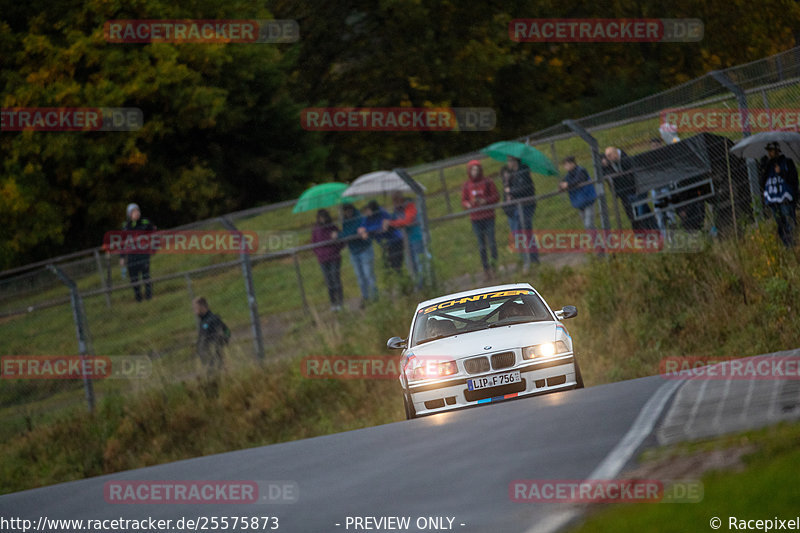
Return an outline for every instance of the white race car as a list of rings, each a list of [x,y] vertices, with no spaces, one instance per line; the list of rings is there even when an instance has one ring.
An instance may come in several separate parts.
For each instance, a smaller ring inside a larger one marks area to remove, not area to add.
[[[573,351],[572,339],[561,320],[577,316],[577,308],[569,305],[554,313],[531,285],[525,283],[496,286],[451,294],[420,303],[416,310],[407,341],[397,337],[390,338],[386,346],[395,349],[403,349],[400,380],[402,386],[407,419],[489,402],[583,387],[583,381]]]

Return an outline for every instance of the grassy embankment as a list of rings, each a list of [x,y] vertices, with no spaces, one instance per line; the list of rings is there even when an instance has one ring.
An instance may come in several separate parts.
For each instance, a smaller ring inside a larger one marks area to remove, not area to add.
[[[683,533],[689,531],[713,531],[710,525],[712,519],[719,518],[720,531],[742,530],[740,520],[797,520],[797,501],[800,494],[796,479],[797,467],[800,462],[800,423],[781,425],[747,433],[705,440],[698,443],[676,445],[646,454],[652,461],[667,460],[677,463],[691,461],[697,464],[711,453],[733,454],[742,449],[753,451],[744,454],[740,464],[732,468],[708,471],[700,479],[703,485],[703,499],[695,503],[644,503],[608,506],[590,514],[586,520],[574,529],[574,533],[621,533],[650,531]],[[728,527],[733,516],[737,527]],[[779,523],[773,522],[771,529],[780,529]]]
[[[286,353],[286,357],[258,367],[241,353],[232,355],[232,367],[215,392],[204,380],[190,375],[178,380],[169,366],[155,366],[156,374],[138,393],[107,391],[94,417],[88,416],[82,406],[57,411],[48,419],[8,435],[0,448],[0,491],[4,492],[206,454],[302,438],[401,420],[404,416],[395,381],[313,380],[302,377],[300,361],[305,354],[388,354],[383,342],[391,335],[405,333],[407,321],[419,296],[398,294],[363,312],[349,312],[338,319],[298,320],[274,351]],[[529,278],[554,308],[571,302],[579,307],[579,317],[569,322],[588,386],[657,373],[660,358],[678,355],[749,355],[795,347],[800,320],[792,308],[800,298],[800,265],[796,253],[782,248],[775,237],[773,225],[765,224],[742,237],[738,251],[733,241],[713,244],[699,254],[620,255],[559,271],[545,265]]]

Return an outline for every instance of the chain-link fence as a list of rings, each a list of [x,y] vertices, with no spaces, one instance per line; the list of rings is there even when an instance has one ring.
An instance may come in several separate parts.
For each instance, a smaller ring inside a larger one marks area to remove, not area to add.
[[[637,230],[665,235],[682,229],[707,238],[736,236],[737,227],[757,219],[760,200],[756,161],[744,161],[729,152],[734,142],[759,129],[797,130],[797,121],[782,120],[800,108],[800,47],[769,58],[706,75],[669,90],[608,111],[556,125],[516,140],[538,149],[559,175],[531,172],[535,203],[515,180],[526,173],[477,152],[394,172],[376,180],[377,192],[351,197],[361,219],[340,204],[330,208],[332,227],[318,222],[316,209],[295,213],[296,201],[256,208],[170,230],[210,234],[255,232],[259,246],[246,254],[236,247],[149,255],[150,280],[137,282],[144,295],[149,282],[153,298],[137,302],[130,280],[122,277],[118,254],[101,247],[0,273],[0,352],[3,356],[58,355],[140,356],[151,362],[147,379],[95,380],[92,395],[122,394],[154,382],[203,376],[207,371],[197,354],[197,338],[203,334],[202,321],[191,302],[201,296],[231,330],[225,364],[236,365],[281,357],[283,334],[310,320],[334,320],[340,307],[356,309],[365,300],[429,282],[464,278],[487,283],[497,270],[527,270],[532,262],[588,255],[573,243],[548,255],[544,238],[531,247],[531,235],[556,238],[593,228],[606,231]],[[64,406],[87,401],[81,380],[5,379],[0,380],[3,426],[10,435],[37,417],[48,417]],[[562,187],[564,159],[570,157],[587,171],[591,192],[583,182]],[[478,159],[485,179],[468,184],[468,162]],[[730,118],[744,108],[756,119],[739,124]],[[4,361],[3,378],[22,366]],[[143,208],[156,225],[159,217]],[[766,114],[769,125],[757,122]]]

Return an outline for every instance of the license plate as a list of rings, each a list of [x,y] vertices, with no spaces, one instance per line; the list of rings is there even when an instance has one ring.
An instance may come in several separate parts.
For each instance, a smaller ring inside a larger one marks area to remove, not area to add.
[[[516,383],[521,381],[521,376],[519,371],[515,371],[506,373],[476,378],[467,380],[468,390],[472,391],[474,390],[487,388]]]

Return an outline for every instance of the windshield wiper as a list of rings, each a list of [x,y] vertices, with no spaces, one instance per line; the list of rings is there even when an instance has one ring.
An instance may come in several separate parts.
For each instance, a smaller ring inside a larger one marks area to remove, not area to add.
[[[492,328],[505,326],[523,323],[532,322],[536,321],[536,319],[532,317],[520,317],[519,319],[513,320],[505,319],[501,321],[496,322],[492,324],[488,325],[488,328]]]
[[[451,334],[442,334],[427,338],[418,342],[417,345],[444,338],[456,335],[459,333],[453,333]]]

